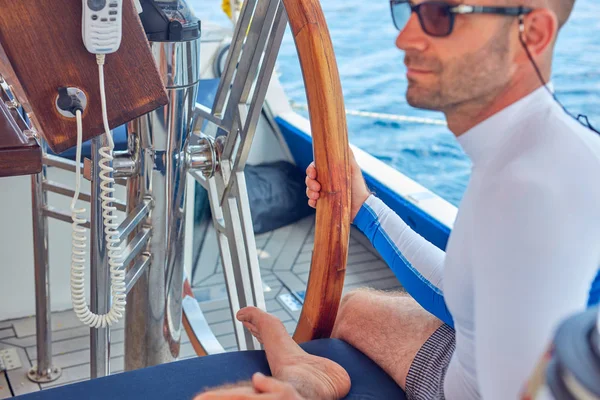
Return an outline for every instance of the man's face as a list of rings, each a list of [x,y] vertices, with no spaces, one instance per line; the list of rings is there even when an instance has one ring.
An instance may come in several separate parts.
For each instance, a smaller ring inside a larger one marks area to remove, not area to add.
[[[463,105],[472,105],[489,102],[508,84],[514,70],[510,45],[511,29],[516,29],[515,17],[476,14],[468,15],[456,15],[453,31],[449,36],[440,38],[430,36],[423,32],[417,16],[414,12],[409,21],[396,40],[396,45],[405,52],[405,63],[407,67],[408,90],[406,95],[408,103],[414,107],[442,111],[449,111]],[[486,6],[505,5],[498,0],[461,0],[450,4],[465,4]],[[416,0],[414,4],[420,3],[424,0]]]

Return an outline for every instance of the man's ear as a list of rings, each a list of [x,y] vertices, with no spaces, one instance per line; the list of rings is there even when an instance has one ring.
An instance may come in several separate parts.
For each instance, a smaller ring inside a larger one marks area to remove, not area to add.
[[[535,9],[535,10],[528,14],[523,16],[519,21],[519,34],[522,40],[526,45],[533,57],[539,56],[547,51],[546,50],[554,44],[558,30],[558,22],[556,14],[550,10],[545,8]],[[522,55],[523,60],[518,61],[529,62],[527,56],[524,51]]]

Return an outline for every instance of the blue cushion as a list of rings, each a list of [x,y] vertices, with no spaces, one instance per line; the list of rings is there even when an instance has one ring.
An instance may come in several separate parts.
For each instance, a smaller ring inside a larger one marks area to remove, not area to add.
[[[105,399],[118,400],[151,400],[155,399],[190,400],[196,394],[207,388],[250,379],[254,372],[270,373],[264,351],[235,352],[190,359],[123,373],[17,397],[22,400],[78,400],[82,399],[95,400]],[[320,339],[301,345],[307,352],[334,360],[346,369],[352,379],[352,387],[347,399],[405,399],[404,393],[386,373],[362,353],[346,343],[335,339]]]

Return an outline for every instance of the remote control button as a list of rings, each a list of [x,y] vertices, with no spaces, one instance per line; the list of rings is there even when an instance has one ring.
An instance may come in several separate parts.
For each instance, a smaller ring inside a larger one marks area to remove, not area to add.
[[[87,0],[88,7],[92,10],[95,11],[99,11],[103,9],[106,5],[106,0]]]
[[[110,21],[116,21],[116,18],[112,17],[111,19],[110,17]]]
[[[117,11],[111,10],[113,11],[109,11],[109,15],[117,15]]]
[[[108,34],[112,34],[110,33],[114,32],[114,28],[107,26],[105,25],[107,24],[97,24],[100,26],[96,27],[93,27],[93,31],[103,35]]]
[[[92,15],[91,18],[93,20],[97,20],[98,18],[98,16],[96,15]]]
[[[118,3],[111,3],[110,2],[109,7],[114,7],[112,8],[117,7],[118,7]]]
[[[102,23],[103,22],[107,22],[109,20],[106,18],[101,18]]]

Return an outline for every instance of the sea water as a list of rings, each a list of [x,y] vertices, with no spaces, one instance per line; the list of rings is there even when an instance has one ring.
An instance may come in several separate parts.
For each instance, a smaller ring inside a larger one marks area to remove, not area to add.
[[[404,53],[395,47],[395,39],[398,33],[392,24],[388,0],[322,0],[321,4],[330,30],[341,78],[346,109],[437,119],[444,119],[441,113],[415,109],[407,104],[405,97],[407,83],[403,61]],[[348,116],[349,135],[352,143],[400,171],[454,204],[459,203],[469,179],[471,164],[451,132],[444,126],[417,123],[393,122],[364,117]],[[587,114],[591,122],[600,128],[600,3],[596,0],[577,0],[574,12],[560,34],[555,53],[552,77],[557,96],[572,114]],[[292,36],[288,29],[284,38],[278,59],[277,70],[287,94],[294,103],[305,104],[306,100],[300,68]],[[220,1],[191,0],[200,18],[227,24],[228,21],[220,9]]]

